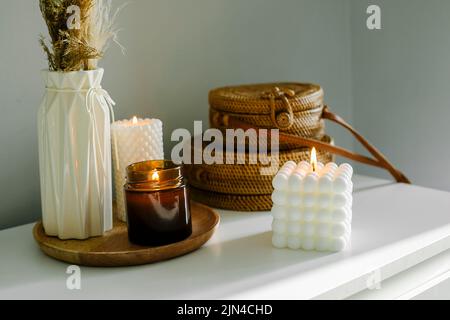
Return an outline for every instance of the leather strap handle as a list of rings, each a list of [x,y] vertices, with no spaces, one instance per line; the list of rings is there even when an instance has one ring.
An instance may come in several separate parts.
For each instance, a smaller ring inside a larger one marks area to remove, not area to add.
[[[375,147],[369,142],[341,117],[334,113],[329,110],[328,106],[325,106],[322,115],[322,119],[327,119],[343,127],[349,131],[368,151],[378,162],[382,166],[379,166],[383,168],[390,172],[391,175],[395,178],[397,182],[402,183],[411,184],[410,180],[400,171]],[[351,160],[359,161],[357,157]]]
[[[370,143],[341,117],[333,113],[325,106],[322,114],[322,118],[332,121],[346,129],[365,147],[374,158],[372,158],[356,153],[343,148],[331,145],[324,142],[295,135],[286,134],[280,132],[279,135],[280,142],[296,145],[303,147],[312,147],[362,163],[368,165],[384,169],[390,173],[398,183],[402,183],[411,184],[410,180],[399,170],[393,166],[381,152]],[[227,126],[246,130],[251,129],[258,129],[253,126],[239,119],[232,116],[227,116],[226,120]]]

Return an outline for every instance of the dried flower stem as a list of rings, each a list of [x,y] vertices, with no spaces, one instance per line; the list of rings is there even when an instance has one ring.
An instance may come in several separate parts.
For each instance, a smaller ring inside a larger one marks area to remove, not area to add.
[[[47,26],[50,38],[50,43],[48,44],[42,35],[39,43],[47,56],[50,70],[67,72],[71,71],[90,70],[97,68],[97,62],[103,55],[108,46],[108,42],[112,40],[116,42],[117,32],[114,28],[114,22],[117,15],[117,11],[112,15],[112,0],[39,0],[40,9]],[[73,13],[67,11],[70,6],[78,6],[80,15],[79,17],[80,29],[69,29],[68,25],[68,21]]]

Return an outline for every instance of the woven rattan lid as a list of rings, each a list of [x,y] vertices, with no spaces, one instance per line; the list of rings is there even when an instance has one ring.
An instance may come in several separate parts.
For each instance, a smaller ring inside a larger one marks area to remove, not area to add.
[[[220,88],[212,90],[209,95],[209,102],[211,107],[218,110],[230,113],[247,114],[271,114],[273,107],[278,111],[287,109],[286,102],[288,102],[293,112],[299,112],[314,109],[322,106],[324,94],[322,89],[319,85],[303,83],[269,83],[267,84],[261,84],[234,86]]]

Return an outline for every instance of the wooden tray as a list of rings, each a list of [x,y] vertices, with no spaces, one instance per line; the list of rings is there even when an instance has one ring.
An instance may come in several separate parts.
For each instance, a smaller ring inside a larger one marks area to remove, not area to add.
[[[61,240],[55,237],[50,237],[45,234],[42,223],[38,221],[33,230],[33,234],[42,251],[49,256],[72,264],[95,267],[113,267],[139,265],[152,263],[165,260],[186,254],[196,250],[205,244],[212,236],[219,223],[220,219],[219,215],[212,209],[206,206],[193,202],[191,202],[191,209],[193,232],[189,238],[183,241],[165,246],[155,247],[144,247],[132,244],[128,240],[127,228],[126,223],[120,222],[115,222],[114,228],[103,236],[84,240]]]

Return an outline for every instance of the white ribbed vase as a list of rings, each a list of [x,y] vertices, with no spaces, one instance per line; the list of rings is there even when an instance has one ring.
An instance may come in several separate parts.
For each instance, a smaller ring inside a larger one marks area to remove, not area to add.
[[[104,69],[89,71],[82,71],[65,73],[44,71],[43,74],[46,86],[46,92],[38,114],[39,159],[40,165],[41,196],[43,223],[46,234],[64,239],[85,239],[95,236],[100,236],[112,229],[112,189],[111,166],[110,112],[108,104],[112,102],[106,92],[100,88]]]

